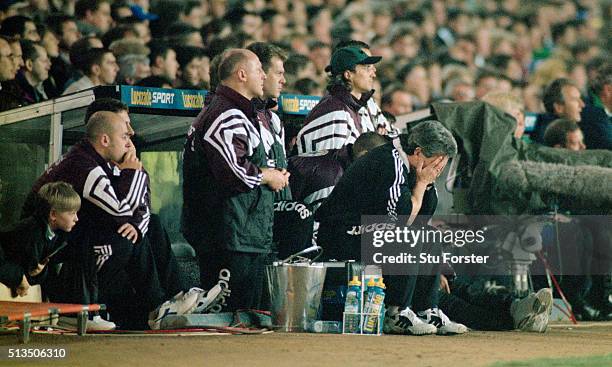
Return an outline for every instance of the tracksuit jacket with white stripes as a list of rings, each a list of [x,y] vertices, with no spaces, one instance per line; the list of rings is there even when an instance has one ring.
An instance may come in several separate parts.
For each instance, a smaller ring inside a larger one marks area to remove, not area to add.
[[[118,172],[102,157],[95,150],[87,140],[82,140],[70,149],[61,159],[56,162],[41,175],[32,188],[32,192],[24,207],[24,214],[28,215],[33,210],[31,197],[45,184],[49,182],[63,181],[71,184],[82,200],[81,207],[78,214],[79,220],[73,230],[75,233],[85,229],[89,238],[95,242],[101,242],[114,235],[119,227],[126,223],[130,223],[139,230],[139,239],[145,234],[149,219],[148,212],[144,208],[145,196],[147,192],[148,178],[143,170],[125,169]]]
[[[289,181],[293,198],[306,204],[311,205],[315,211],[332,191],[334,187],[352,161],[351,149],[333,149],[331,150],[325,150],[315,153],[306,153],[293,156],[289,158],[289,164],[288,169],[291,174]]]
[[[412,210],[412,204],[411,200],[412,190],[416,182],[416,172],[410,169],[407,160],[403,159],[399,139],[395,140],[372,150],[349,166],[331,194],[316,211],[315,220],[320,222],[318,234],[318,244],[324,247],[326,255],[340,260],[359,259],[360,253],[360,228],[363,215],[372,215],[385,216],[392,222],[397,221],[399,216],[409,216]],[[418,214],[426,221],[434,212],[437,205],[437,194],[434,187],[425,192],[421,208]]]
[[[349,144],[353,144],[360,134],[371,131],[375,131],[375,127],[368,114],[360,114],[360,110],[366,110],[373,92],[363,94],[358,101],[347,89],[341,86],[334,86],[305,118],[303,127],[299,132],[297,138],[298,153],[306,153],[315,152],[327,149],[340,149]]]
[[[183,207],[182,232],[188,242],[198,250],[210,251],[216,249],[255,253],[266,253],[271,252],[274,193],[265,185],[261,185],[262,177],[261,167],[265,167],[271,157],[264,141],[267,134],[262,137],[255,104],[229,87],[219,85],[211,102],[197,117],[189,131],[184,149],[183,174]]]

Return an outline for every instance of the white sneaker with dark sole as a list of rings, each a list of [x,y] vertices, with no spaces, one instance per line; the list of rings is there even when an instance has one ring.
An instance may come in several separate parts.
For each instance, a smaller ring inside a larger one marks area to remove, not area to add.
[[[104,331],[113,330],[116,328],[116,324],[110,321],[104,320],[100,315],[96,315],[92,317],[92,319],[87,321],[86,331]],[[60,316],[58,320],[58,326],[62,327],[75,328],[76,330],[78,323],[78,319],[75,317]]]
[[[148,324],[152,330],[160,330],[161,322],[167,315],[180,315],[192,313],[196,306],[199,296],[203,293],[202,289],[193,287],[186,293],[180,292],[171,299],[165,302],[149,314],[149,319]]]
[[[465,325],[450,320],[440,309],[436,308],[431,308],[424,311],[418,312],[418,316],[427,324],[434,325],[437,329],[437,335],[454,335],[467,333],[468,329]]]
[[[392,314],[388,312],[385,316],[383,326],[383,330],[385,334],[416,335],[427,335],[436,334],[437,328],[433,325],[428,324],[422,321],[410,308],[407,308],[398,313]]]
[[[542,323],[548,324],[548,317],[552,309],[553,303],[552,291],[548,288],[543,288],[536,293],[532,293],[524,298],[513,302],[510,309],[514,322],[515,328],[524,331],[531,331],[544,332],[547,327],[542,327]],[[540,316],[541,315],[546,315],[546,317]]]
[[[223,298],[225,289],[226,289],[224,285],[219,283],[206,292],[202,291],[199,295],[197,300],[195,310],[194,308],[193,313],[198,313],[203,314],[208,312],[219,303],[219,301]]]

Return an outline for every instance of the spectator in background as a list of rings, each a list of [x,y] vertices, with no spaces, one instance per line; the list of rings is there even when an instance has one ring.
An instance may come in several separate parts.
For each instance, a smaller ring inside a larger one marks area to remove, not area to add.
[[[509,78],[513,81],[518,82],[523,79],[523,72],[520,64],[513,57],[506,55],[495,55],[488,60],[489,65],[493,68],[497,70],[500,74],[504,75]]]
[[[314,80],[321,84],[325,84],[327,78],[327,74],[325,70],[331,58],[332,52],[330,45],[322,42],[317,41],[309,45],[310,51],[308,56],[313,64],[315,69],[315,75],[313,76]]]
[[[309,78],[303,78],[295,81],[294,86],[293,84],[293,89],[296,93],[304,95],[309,95],[322,97],[324,95],[324,91],[322,87],[313,80]]]
[[[166,35],[169,44],[175,45],[178,47],[204,47],[204,42],[199,30],[190,25],[178,22],[169,26],[167,30]]]
[[[524,105],[521,99],[512,93],[504,92],[490,92],[484,96],[481,100],[488,103],[510,115],[516,120],[516,127],[513,136],[517,139],[521,139],[524,133],[525,127],[525,122]]]
[[[414,34],[414,29],[410,28],[397,28],[389,43],[391,47],[396,58],[401,62],[407,62],[413,60],[418,54],[420,46],[418,40]]]
[[[332,10],[326,7],[322,6],[314,7],[308,10],[310,15],[308,27],[310,33],[314,35],[315,40],[324,44],[331,44],[332,42],[331,31],[334,24]]]
[[[151,45],[151,52],[149,56],[152,76],[158,76],[166,78],[171,81],[171,85],[176,81],[179,68],[179,64],[177,60],[177,56],[175,50],[167,45],[155,42],[155,43]]]
[[[263,23],[261,15],[259,13],[252,11],[245,11],[243,12],[238,12],[240,15],[239,19],[240,19],[239,27],[238,29],[245,34],[250,36],[254,41],[263,41],[263,32],[262,23]]]
[[[383,111],[387,112],[395,116],[401,116],[409,113],[413,111],[412,99],[412,95],[404,90],[401,85],[391,85],[383,95],[382,100],[382,107]]]
[[[4,1],[0,2],[0,22],[4,19],[18,14],[18,8],[23,6],[23,3],[21,3],[15,0],[11,1]]]
[[[7,82],[15,79],[16,74],[16,70],[13,58],[13,53],[9,42],[4,38],[0,37],[0,112],[19,107],[21,103],[19,95],[12,90],[7,90]]]
[[[546,146],[558,148],[563,148],[575,151],[585,150],[586,148],[582,132],[578,124],[574,121],[567,119],[557,119],[550,123],[545,132],[544,137],[544,142]]]
[[[590,80],[591,95],[590,101],[582,110],[580,126],[584,134],[587,149],[612,149],[612,63],[607,63],[598,68],[595,76]]]
[[[110,0],[78,0],[75,5],[75,17],[78,19],[77,24],[80,33],[84,35],[92,35],[101,36],[107,32],[111,28],[113,21],[111,14]]]
[[[116,77],[119,70],[115,57],[109,50],[101,48],[93,48],[86,51],[87,55],[80,62],[79,69],[83,72],[84,76],[80,79],[73,83],[64,91],[64,95],[73,93],[101,85],[111,85],[115,83]]]
[[[131,28],[135,33],[138,39],[142,41],[143,44],[149,44],[152,38],[148,20],[139,18],[134,16],[130,17],[124,18],[120,20],[119,24],[127,26]]]
[[[543,115],[539,115],[536,124],[534,134],[534,140],[540,144],[544,144],[544,133],[549,123],[558,118],[565,118],[577,122],[581,122],[581,112],[585,105],[582,99],[579,88],[573,82],[568,79],[561,78],[554,81],[544,89],[543,102],[547,113]]]
[[[202,6],[202,2],[195,0],[189,0],[184,2],[179,16],[179,20],[184,23],[189,25],[194,28],[199,29],[203,27],[204,25],[206,13]]]
[[[475,96],[473,84],[461,78],[456,78],[450,80],[446,83],[444,96],[450,100],[454,102],[466,102],[474,100]]]
[[[470,36],[459,36],[453,45],[449,47],[448,52],[440,56],[440,63],[443,65],[455,64],[465,66],[471,68],[475,67],[474,61],[475,59],[476,47],[474,39]]]
[[[55,58],[59,56],[59,40],[55,33],[49,28],[42,25],[38,27],[38,31],[41,37],[40,43],[47,51],[49,57]]]
[[[552,36],[552,40],[556,48],[561,52],[569,52],[576,43],[577,39],[576,22],[570,22],[562,22],[552,25],[551,30]]]
[[[23,100],[23,93],[19,85],[19,83],[16,77],[20,72],[24,65],[23,54],[20,39],[17,38],[4,39],[10,44],[10,48],[12,52],[11,57],[13,64],[13,68],[11,73],[14,73],[11,80],[2,81],[1,85],[2,89],[2,96],[4,100],[3,106],[6,109],[14,108],[25,104]]]
[[[412,95],[414,96],[413,103],[413,108],[416,110],[427,107],[430,102],[431,96],[431,91],[428,82],[428,74],[427,70],[423,64],[415,63],[411,63],[406,65],[399,71],[397,79],[403,84],[405,89]]]
[[[117,41],[137,40],[137,41],[142,43],[142,41],[139,37],[135,29],[130,25],[121,24],[106,32],[102,37],[104,47],[108,48],[111,44]]]
[[[127,54],[118,59],[119,71],[117,77],[117,84],[135,85],[139,81],[151,75],[151,71],[149,63],[149,59],[147,56],[138,54]]]
[[[122,19],[133,16],[133,13],[127,1],[123,0],[115,0],[111,5],[111,15],[112,19],[116,22],[120,21]]]
[[[137,82],[135,85],[140,86],[147,87],[160,88],[169,89],[173,88],[172,82],[168,79],[162,76],[151,76],[144,78]]]
[[[483,96],[492,91],[496,90],[498,83],[498,79],[497,74],[487,71],[483,71],[476,77],[475,84],[475,98],[480,100]]]
[[[39,31],[42,38],[40,43],[45,49],[47,53],[51,66],[49,67],[53,69],[53,64],[57,62],[61,62],[59,59],[59,41],[55,34],[48,28],[42,26]],[[53,90],[52,96],[49,96],[49,98],[54,98],[59,95],[60,95],[63,90],[63,84],[58,84],[51,73],[51,69],[50,69],[48,78],[43,82],[45,90]]]
[[[323,85],[318,83],[316,79],[316,70],[313,64],[307,56],[300,54],[295,53],[290,55],[285,63],[285,68],[287,80],[291,89],[297,80],[302,79],[309,79],[313,80],[316,84]]]
[[[141,40],[134,38],[128,38],[126,39],[120,39],[115,41],[109,46],[109,50],[114,54],[116,58],[120,58],[126,55],[132,54],[136,54],[148,56],[150,52],[149,48],[143,44]]]
[[[201,89],[203,86],[203,81],[201,77],[202,60],[203,54],[203,48],[187,46],[183,47],[177,48],[177,59],[180,66],[179,73],[179,78],[177,87],[184,89]]]
[[[84,60],[88,57],[88,50],[91,48],[103,48],[103,44],[101,40],[94,36],[87,36],[81,38],[74,43],[71,48],[69,54],[69,58],[71,65],[74,67],[71,69],[72,73],[67,81],[64,86],[64,89],[68,87],[68,86],[81,78],[84,74],[80,69],[83,64]]]
[[[53,15],[48,18],[46,23],[48,27],[55,35],[59,40],[59,56],[52,59],[50,74],[57,84],[58,90],[63,91],[65,84],[75,72],[74,66],[70,62],[69,51],[73,44],[81,38],[81,34],[78,30],[75,19],[70,16],[57,14],[59,15]]]
[[[8,37],[29,40],[36,42],[40,41],[40,36],[37,30],[36,26],[34,22],[31,18],[25,16],[18,15],[7,18],[5,18],[0,25],[0,35]]]
[[[13,38],[8,40],[10,44],[12,52],[12,56],[14,67],[14,71],[19,72],[24,65],[23,53],[20,40],[17,38]]]
[[[51,62],[44,47],[37,43],[23,39],[21,46],[23,52],[24,66],[20,73],[17,76],[17,82],[21,92],[21,100],[25,105],[39,102],[57,97],[59,95],[56,89],[52,85],[48,84],[46,88],[42,85],[49,77],[49,71],[51,66]]]
[[[210,89],[210,66],[211,62],[209,57],[205,49],[201,49],[201,61],[199,71],[201,82],[200,84],[202,89]]]
[[[133,16],[141,20],[152,21],[159,19],[159,17],[157,14],[153,14],[149,12],[149,0],[132,0],[133,5],[129,5]]]
[[[274,10],[267,10],[262,13],[263,25],[263,37],[269,42],[285,42],[289,33],[288,24],[288,20],[286,16],[277,12]]]

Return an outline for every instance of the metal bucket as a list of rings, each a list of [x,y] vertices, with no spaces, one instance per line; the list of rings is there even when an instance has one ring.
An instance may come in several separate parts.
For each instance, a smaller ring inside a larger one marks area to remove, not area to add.
[[[267,266],[266,274],[269,292],[271,299],[272,326],[279,331],[294,332],[305,331],[308,322],[318,319],[318,311],[325,279],[326,269],[321,263],[314,263],[310,260],[296,263],[290,263],[296,257],[321,248],[312,247],[282,261]]]

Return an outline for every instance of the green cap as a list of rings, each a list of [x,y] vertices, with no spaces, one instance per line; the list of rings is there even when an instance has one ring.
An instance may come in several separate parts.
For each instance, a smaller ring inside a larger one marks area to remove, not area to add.
[[[380,61],[383,57],[379,56],[368,56],[362,49],[355,47],[345,47],[336,50],[332,55],[329,69],[333,75],[337,75],[347,70],[353,70],[356,65],[365,64],[374,64]]]

